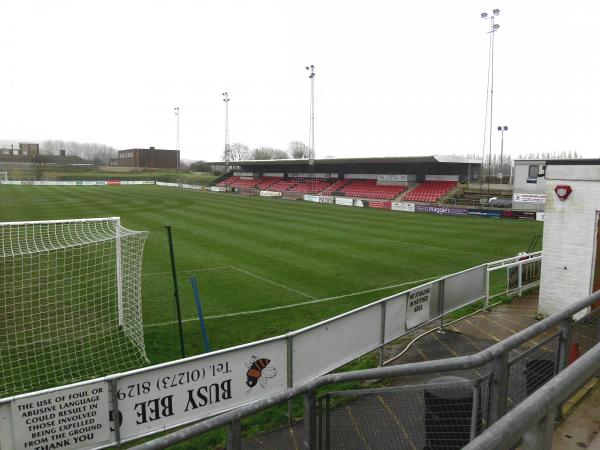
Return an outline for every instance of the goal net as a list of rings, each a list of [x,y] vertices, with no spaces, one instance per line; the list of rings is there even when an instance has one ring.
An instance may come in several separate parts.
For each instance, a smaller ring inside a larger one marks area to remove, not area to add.
[[[138,367],[147,362],[144,346],[141,307],[141,274],[143,246],[148,233],[130,230],[121,226],[119,218],[0,223],[0,397],[49,387]]]

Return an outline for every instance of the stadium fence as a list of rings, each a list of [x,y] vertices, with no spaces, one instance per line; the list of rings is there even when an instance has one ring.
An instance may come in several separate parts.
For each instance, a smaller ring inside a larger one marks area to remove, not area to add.
[[[106,448],[202,420],[232,409],[243,411],[251,404],[269,405],[291,393],[310,386],[320,377],[369,352],[379,349],[380,364],[384,364],[383,349],[386,344],[431,324],[443,329],[445,316],[465,306],[481,301],[483,307],[489,307],[491,274],[500,273],[510,282],[509,271],[517,271],[516,284],[504,286],[500,292],[509,293],[536,286],[540,277],[522,275],[540,273],[529,269],[541,265],[541,251],[485,264],[443,277],[364,306],[308,327],[280,336],[227,349],[74,384],[7,398],[0,400],[0,449],[19,447],[14,443],[24,443],[28,432],[20,425],[18,409],[22,404],[64,397],[66,391],[88,396],[99,390],[104,394],[96,397],[97,407],[110,411],[119,411],[120,426],[116,427],[98,416],[93,425],[99,427],[86,443],[94,448]],[[199,391],[191,391],[200,384]],[[317,400],[311,397],[310,404]]]

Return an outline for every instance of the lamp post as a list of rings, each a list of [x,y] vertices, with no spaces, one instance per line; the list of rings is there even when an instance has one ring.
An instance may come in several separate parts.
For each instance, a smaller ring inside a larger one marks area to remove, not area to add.
[[[177,158],[176,167],[177,179],[179,183],[179,176],[180,154],[180,108],[177,106],[178,107],[174,107],[174,113],[176,117],[177,130],[176,133],[176,142]]]
[[[508,130],[508,127],[504,125],[505,126],[497,126],[497,130],[502,132],[501,133],[501,142],[500,161],[500,169],[501,175],[503,172],[503,140],[504,132]]]
[[[315,154],[314,139],[314,92],[315,66],[311,65],[304,68],[308,71],[310,71],[309,79],[311,80],[310,107],[310,116],[309,139],[309,165],[314,165]]]
[[[492,144],[491,136],[493,119],[493,101],[494,79],[494,34],[499,28],[501,26],[495,23],[495,18],[499,15],[500,11],[499,9],[494,9],[491,15],[486,12],[481,13],[481,18],[483,19],[490,20],[490,31],[487,32],[490,36],[489,40],[488,67],[488,86],[486,98],[486,119],[488,114],[488,99],[489,101],[489,149],[488,172],[488,194],[489,192],[489,180],[491,176],[491,166]],[[484,133],[484,153],[485,151],[485,131]]]
[[[229,149],[229,136],[228,113],[228,104],[230,100],[229,95],[228,97],[228,92],[223,92],[222,94],[225,105],[225,141],[224,145],[225,165],[225,170],[227,174],[229,167],[230,157],[231,157]]]

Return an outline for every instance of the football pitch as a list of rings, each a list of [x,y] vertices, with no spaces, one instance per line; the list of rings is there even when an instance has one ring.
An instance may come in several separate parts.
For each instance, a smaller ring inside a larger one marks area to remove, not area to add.
[[[187,356],[204,352],[189,276],[197,276],[211,347],[215,350],[277,335],[309,325],[440,276],[490,261],[512,256],[526,250],[534,235],[541,233],[543,224],[534,221],[494,219],[475,217],[452,217],[397,212],[176,189],[154,186],[0,186],[0,221],[41,220],[120,216],[123,227],[150,232],[144,252],[142,290],[145,345],[152,364],[180,358],[171,273],[165,225],[172,225]]]

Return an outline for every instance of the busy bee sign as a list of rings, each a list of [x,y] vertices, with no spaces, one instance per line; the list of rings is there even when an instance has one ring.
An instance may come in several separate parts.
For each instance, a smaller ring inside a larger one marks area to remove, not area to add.
[[[273,340],[251,348],[242,348],[226,352],[216,352],[204,358],[188,358],[175,364],[167,364],[129,375],[118,380],[118,425],[122,439],[127,439],[154,431],[192,422],[241,405],[282,391],[287,388],[287,346],[285,340]]]
[[[409,291],[407,300],[406,321],[406,329],[411,329],[421,324],[429,319],[430,315],[430,302],[432,285],[428,284]]]

